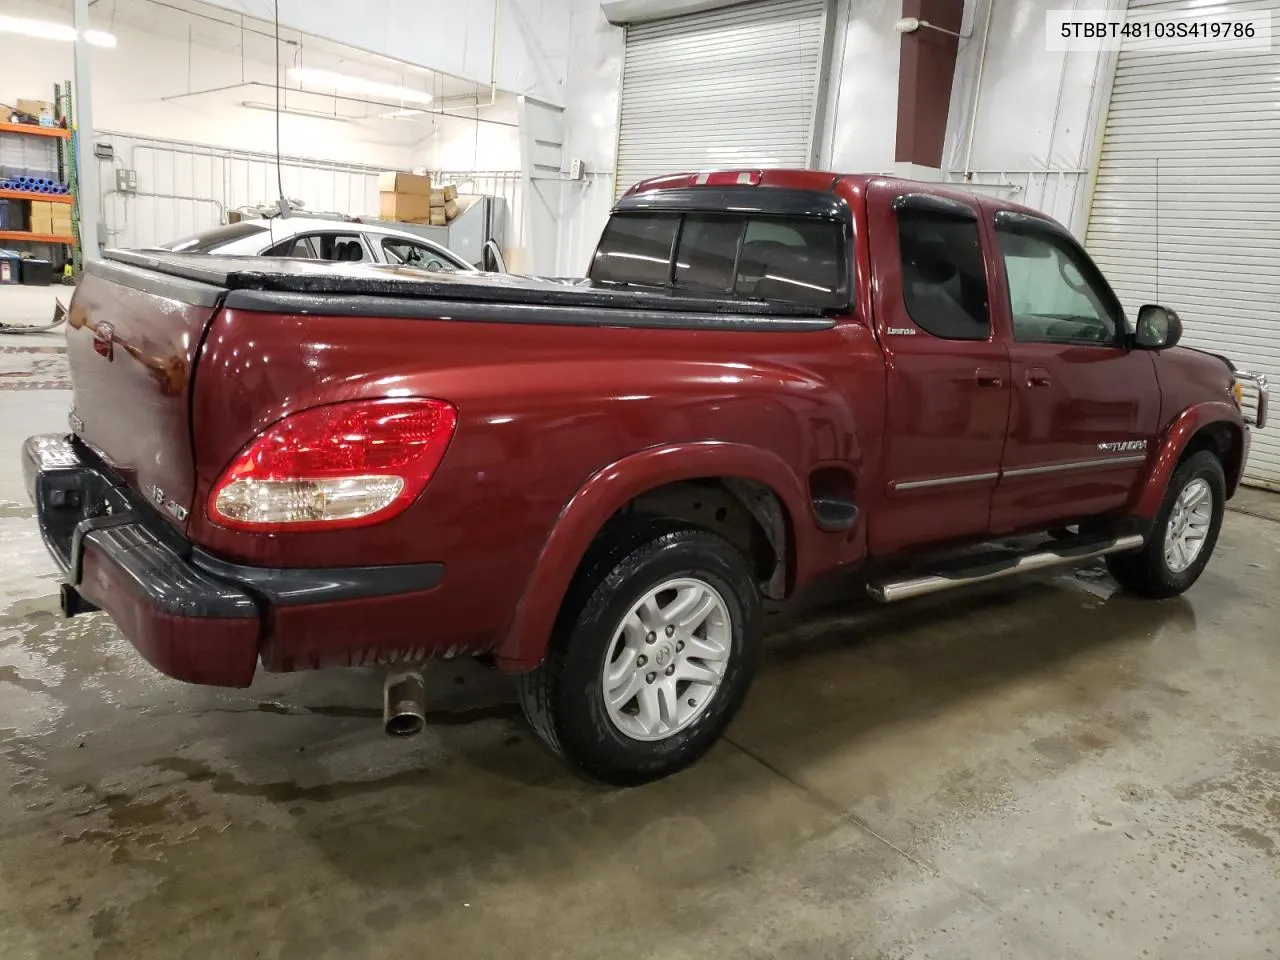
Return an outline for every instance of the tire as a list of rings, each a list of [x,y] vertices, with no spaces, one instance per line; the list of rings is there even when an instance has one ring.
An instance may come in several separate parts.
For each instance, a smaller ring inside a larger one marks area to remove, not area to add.
[[[518,678],[521,705],[534,731],[574,772],[612,785],[632,786],[663,778],[692,764],[714,744],[740,707],[754,674],[760,655],[762,622],[759,594],[748,562],[736,548],[716,534],[667,522],[643,522],[610,534],[604,547],[593,551],[568,592],[542,665]],[[674,626],[670,638],[654,614],[670,610],[701,587],[708,587],[697,607],[710,603],[713,611],[692,627]],[[611,709],[606,702],[606,667],[627,677],[614,691],[621,696],[638,683],[635,698]],[[646,734],[643,702],[652,706],[657,698],[659,724]],[[638,605],[659,587],[681,583],[653,596],[653,605],[636,614]],[[707,671],[719,674],[718,685],[684,679],[688,676],[705,677]],[[695,652],[717,653],[727,651],[723,661],[698,659]],[[624,663],[642,664],[629,674]]]
[[[1225,508],[1225,480],[1221,462],[1211,451],[1201,451],[1189,457],[1175,470],[1147,541],[1141,550],[1107,557],[1107,566],[1114,578],[1125,588],[1140,595],[1153,598],[1166,598],[1181,594],[1196,582],[1210,559],[1219,535]],[[1175,515],[1179,500],[1193,488],[1200,490],[1207,488],[1209,496],[1207,525],[1203,527],[1204,536],[1190,563],[1181,568],[1181,560],[1186,560],[1186,552],[1171,561],[1168,549],[1178,527],[1178,517],[1188,513],[1185,507],[1180,515]]]

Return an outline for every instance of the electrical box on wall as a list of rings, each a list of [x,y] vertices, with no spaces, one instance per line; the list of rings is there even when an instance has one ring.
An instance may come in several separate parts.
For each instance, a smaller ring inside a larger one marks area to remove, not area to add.
[[[114,160],[114,149],[112,145],[108,143],[96,143],[94,146],[94,155],[98,160]]]
[[[585,174],[585,167],[584,162],[580,159],[571,159],[569,166],[569,179],[574,180],[582,180]]]
[[[116,174],[116,190],[122,193],[136,193],[138,189],[138,178],[136,170],[128,169],[117,169]]]

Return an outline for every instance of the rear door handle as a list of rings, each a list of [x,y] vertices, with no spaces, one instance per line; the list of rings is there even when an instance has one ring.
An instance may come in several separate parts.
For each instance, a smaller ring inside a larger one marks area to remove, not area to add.
[[[1029,368],[1026,373],[1026,382],[1029,387],[1046,387],[1051,385],[1052,381],[1049,371],[1043,368]]]
[[[1003,384],[1002,371],[998,368],[984,368],[980,367],[975,370],[975,381],[978,387],[993,388],[1000,388]]]

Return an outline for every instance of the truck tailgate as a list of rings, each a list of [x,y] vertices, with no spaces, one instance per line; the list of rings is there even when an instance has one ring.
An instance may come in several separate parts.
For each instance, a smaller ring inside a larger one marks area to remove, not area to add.
[[[217,310],[224,291],[215,285],[163,275],[138,267],[100,261],[89,264],[73,298],[68,317],[67,350],[73,381],[72,431],[118,470],[126,482],[156,505],[172,523],[184,530],[194,488],[195,473],[190,428],[190,390],[195,360],[203,332]]]

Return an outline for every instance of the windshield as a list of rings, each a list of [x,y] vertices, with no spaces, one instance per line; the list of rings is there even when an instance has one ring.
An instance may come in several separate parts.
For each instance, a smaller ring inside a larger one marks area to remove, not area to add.
[[[212,252],[225,245],[256,234],[268,232],[268,228],[261,224],[244,221],[214,228],[193,236],[161,244],[157,248],[174,252],[197,253],[207,253]]]

